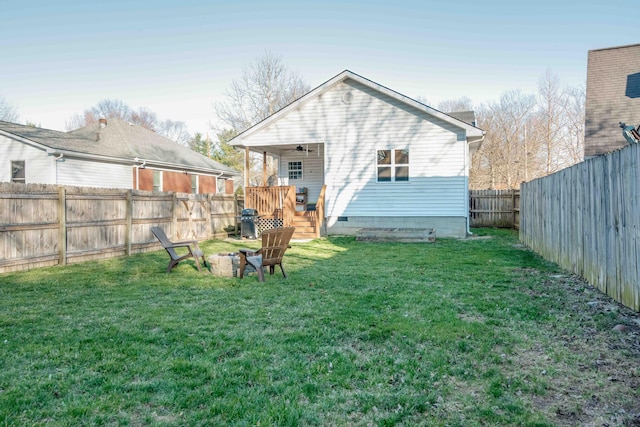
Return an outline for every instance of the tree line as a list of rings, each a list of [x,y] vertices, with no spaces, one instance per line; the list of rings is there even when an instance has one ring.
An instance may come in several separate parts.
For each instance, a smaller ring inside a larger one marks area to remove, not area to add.
[[[476,110],[478,127],[486,131],[485,139],[477,153],[473,156],[470,176],[470,189],[504,189],[519,188],[520,183],[551,174],[583,160],[584,146],[585,106],[586,93],[584,87],[563,87],[558,77],[548,70],[540,79],[537,94],[527,94],[517,90],[507,91],[496,101],[480,105]]]

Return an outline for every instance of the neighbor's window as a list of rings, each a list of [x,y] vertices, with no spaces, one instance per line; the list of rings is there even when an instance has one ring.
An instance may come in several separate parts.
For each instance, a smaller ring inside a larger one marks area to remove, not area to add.
[[[18,183],[26,183],[25,166],[25,161],[23,160],[21,161],[11,161],[11,182]]]
[[[303,172],[302,161],[295,161],[293,162],[288,162],[288,175],[289,179],[295,180],[298,179],[303,179]]]
[[[155,170],[153,172],[153,191],[162,191],[162,178],[161,171]]]
[[[225,194],[226,190],[226,180],[222,178],[217,178],[216,181],[216,192],[219,194]]]
[[[377,150],[377,182],[402,182],[409,181],[409,149],[388,149],[386,150]]]
[[[191,175],[191,189],[193,194],[197,194],[198,190],[198,179],[197,175]]]

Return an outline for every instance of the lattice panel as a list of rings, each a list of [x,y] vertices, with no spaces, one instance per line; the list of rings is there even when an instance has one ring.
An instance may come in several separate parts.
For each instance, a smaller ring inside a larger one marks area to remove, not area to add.
[[[255,222],[258,234],[261,235],[263,231],[275,228],[283,228],[283,220],[278,218],[256,218]]]

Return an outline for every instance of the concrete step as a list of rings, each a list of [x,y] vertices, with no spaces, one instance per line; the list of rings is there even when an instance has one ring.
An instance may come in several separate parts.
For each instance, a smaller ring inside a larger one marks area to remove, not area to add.
[[[429,228],[361,228],[356,234],[356,240],[361,241],[384,242],[384,241],[395,242],[424,242],[433,243],[436,239],[436,230]]]

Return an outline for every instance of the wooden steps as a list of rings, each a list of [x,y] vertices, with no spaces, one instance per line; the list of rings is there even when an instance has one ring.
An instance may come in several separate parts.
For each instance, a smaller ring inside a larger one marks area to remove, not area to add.
[[[310,211],[308,212],[297,212],[293,217],[291,225],[295,227],[295,231],[292,239],[313,239],[319,237],[319,235],[316,231],[316,227],[315,212]]]

